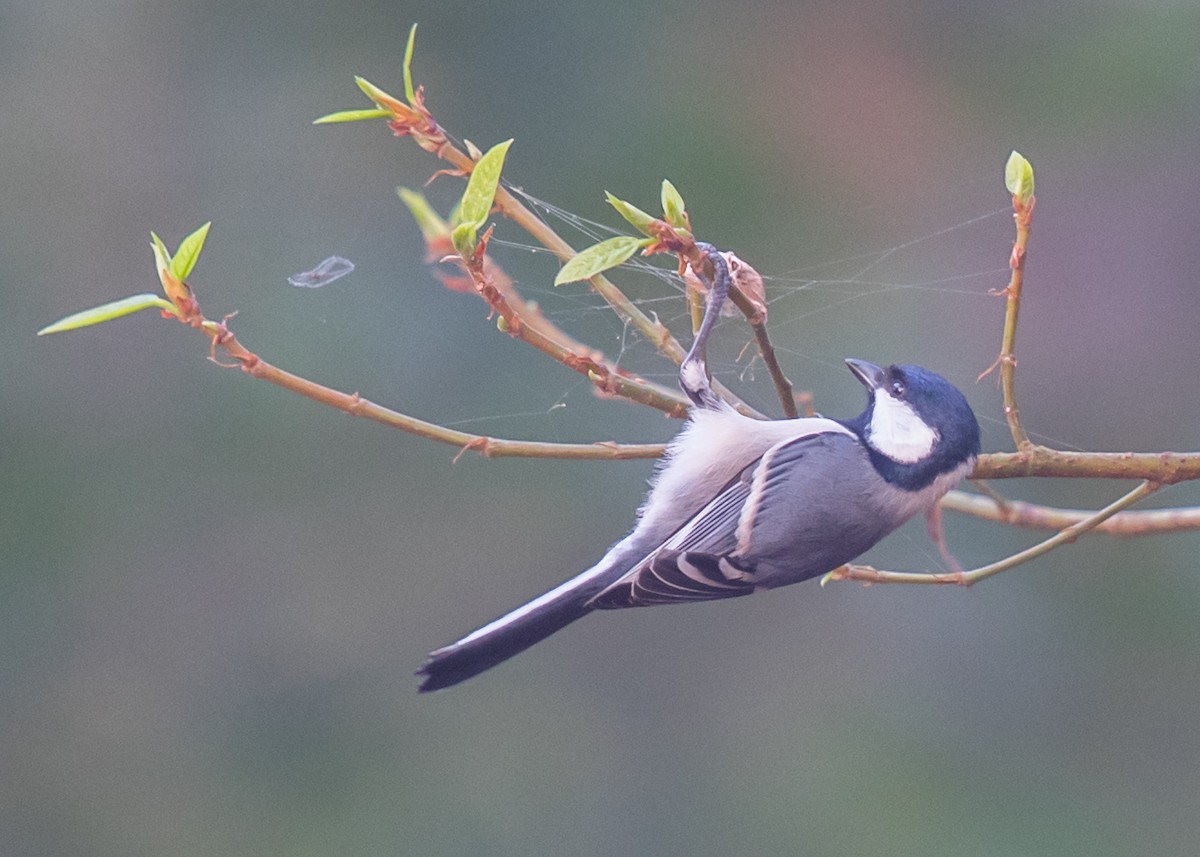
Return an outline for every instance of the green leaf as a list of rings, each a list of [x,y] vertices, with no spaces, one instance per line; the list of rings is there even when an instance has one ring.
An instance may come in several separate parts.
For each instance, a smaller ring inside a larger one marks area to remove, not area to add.
[[[102,305],[70,315],[38,331],[38,336],[71,330],[98,324],[148,308],[157,308],[173,314],[177,314],[175,307],[168,301],[154,294],[140,294]]]
[[[388,118],[392,116],[391,111],[377,108],[349,110],[332,113],[314,120],[312,124],[328,124],[354,122],[379,118]]]
[[[473,254],[477,241],[477,225],[473,223],[462,223],[453,229],[451,236],[452,243],[456,250],[464,259],[468,258]]]
[[[586,279],[606,270],[619,266],[635,254],[638,250],[651,244],[654,239],[629,236],[616,236],[585,249],[570,259],[560,270],[554,281],[555,286]]]
[[[439,216],[422,193],[403,187],[398,187],[396,192],[410,211],[427,242],[436,239],[443,237],[450,233],[450,228],[446,221]]]
[[[1009,191],[1022,205],[1027,204],[1034,193],[1034,176],[1032,164],[1018,152],[1014,150],[1010,155],[1005,168],[1005,185]]]
[[[171,255],[167,250],[165,245],[155,233],[151,231],[152,242],[156,263],[156,270],[160,271],[165,269],[170,271],[171,265]]]
[[[404,56],[403,69],[403,74],[406,98],[410,105],[415,105],[415,94],[412,77],[411,66],[414,50],[417,27],[416,22],[411,27]]]
[[[355,76],[355,82],[366,95],[382,109],[388,110],[390,116],[393,111],[392,106],[398,106],[405,110],[396,99],[386,92],[360,76]]]
[[[656,218],[627,202],[618,198],[606,191],[606,198],[610,205],[616,209],[619,214],[642,233],[648,235],[652,235],[649,226]]]
[[[510,139],[494,146],[475,163],[462,198],[460,215],[462,224],[471,224],[476,228],[483,226],[491,210],[503,167],[505,155],[514,140]]]
[[[170,270],[178,280],[185,281],[194,268],[204,244],[212,221],[204,224],[181,242],[170,263]]]
[[[661,198],[664,218],[670,225],[682,229],[687,229],[688,225],[684,200],[675,187],[669,180],[664,179],[662,183]]]

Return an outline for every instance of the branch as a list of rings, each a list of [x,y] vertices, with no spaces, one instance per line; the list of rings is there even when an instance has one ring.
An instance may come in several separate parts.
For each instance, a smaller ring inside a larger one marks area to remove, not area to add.
[[[855,580],[865,583],[934,584],[952,584],[968,586],[1039,557],[1059,546],[1074,541],[1082,535],[1152,493],[1160,487],[1157,483],[1146,480],[1111,504],[1064,529],[1042,542],[999,561],[969,571],[945,574],[880,571],[868,566],[845,565],[821,578],[822,585],[831,580]]]
[[[1164,484],[1200,479],[1200,452],[1175,453],[1091,452],[1062,451],[1031,445],[1026,451],[1013,453],[994,453],[980,456],[969,478],[976,480],[1029,477],[1145,479]]]
[[[940,502],[943,509],[969,514],[985,520],[1030,529],[1060,530],[1085,520],[1095,513],[1090,510],[1059,508],[996,497],[971,494],[960,491],[952,491]],[[1189,531],[1200,529],[1200,507],[1177,508],[1121,512],[1095,526],[1095,531],[1121,537],[1128,537]]]
[[[687,401],[679,394],[666,388],[612,371],[600,355],[573,350],[547,334],[545,325],[528,324],[497,286],[486,270],[486,248],[492,232],[490,226],[478,243],[470,258],[458,257],[471,278],[477,293],[499,317],[498,326],[501,331],[528,344],[571,369],[584,375],[604,394],[618,396],[659,409],[670,416],[684,418],[687,414]]]
[[[658,458],[666,448],[660,444],[620,444],[613,442],[581,444],[523,441],[495,438],[455,430],[399,413],[365,399],[357,393],[349,394],[324,386],[274,366],[243,346],[228,328],[227,319],[220,322],[195,317],[183,322],[201,330],[212,339],[210,359],[222,366],[239,367],[247,374],[341,411],[433,440],[459,447],[460,455],[470,450],[487,457],[525,457],[590,460],[613,460]],[[233,364],[220,363],[214,355],[218,346],[234,360]]]
[[[564,444],[497,439],[453,430],[384,408],[353,394],[343,393],[292,374],[271,365],[244,347],[229,330],[226,321],[214,322],[204,318],[194,297],[189,294],[178,317],[182,323],[203,331],[213,340],[213,356],[220,345],[247,373],[343,411],[428,438],[492,456],[605,459],[658,457],[665,448],[657,444]],[[1200,478],[1200,453],[1097,453],[1056,451],[1038,445],[1026,452],[981,455],[970,478],[977,479],[1037,476],[1080,478],[1141,478],[1161,485]],[[652,394],[652,387],[641,382],[610,374],[605,382],[593,381],[603,389],[611,389],[629,397]],[[580,372],[587,360],[568,352],[556,358]],[[551,354],[554,344],[548,341],[545,345]]]
[[[744,315],[753,332],[761,356],[769,372],[786,418],[795,418],[799,415],[797,403],[792,384],[783,372],[768,334],[765,320],[756,304],[749,300],[740,289],[735,287],[730,294],[732,301]]]
[[[574,370],[586,374],[603,394],[623,397],[640,404],[645,404],[680,418],[686,416],[687,402],[678,391],[637,378],[608,358],[601,350],[588,346],[571,336],[547,318],[536,305],[525,301],[508,274],[477,241],[464,243],[472,248],[470,264],[455,246],[452,228],[430,208],[423,195],[401,187],[400,197],[410,209],[423,235],[426,245],[425,262],[432,266],[442,263],[453,263],[465,276],[451,274],[434,267],[432,272],[449,290],[476,294],[487,303],[493,315],[499,315],[498,327]]]
[[[480,156],[457,147],[425,105],[422,86],[409,96],[409,104],[405,104],[359,77],[358,85],[381,108],[392,114],[388,124],[396,136],[412,136],[419,146],[456,167],[455,173],[465,175],[472,173]],[[600,273],[588,278],[592,287],[624,321],[631,323],[666,356],[678,366],[685,357],[685,350],[661,322],[646,315],[616,286]],[[530,211],[503,186],[498,186],[494,194],[494,205],[504,214],[564,262],[577,255],[575,250],[550,227]],[[793,418],[797,413],[790,385],[778,363],[765,328],[765,317],[734,299],[748,316],[764,360],[773,379],[786,415]],[[714,381],[712,387],[720,397],[748,416],[763,417],[722,384]],[[654,221],[665,230],[660,240],[670,252],[679,251],[667,241],[668,234],[678,242],[679,234],[666,221]],[[331,116],[316,121],[341,121]],[[695,251],[694,243],[689,236],[686,242]]]
[[[406,82],[407,104],[392,96],[362,78],[356,78],[357,85],[380,108],[391,115],[387,123],[395,136],[410,136],[422,148],[454,166],[456,170],[442,172],[470,176],[478,159],[457,146],[434,118],[425,104],[423,86],[413,92]],[[592,286],[610,305],[619,316],[632,324],[663,353],[677,364],[683,359],[684,351],[665,326],[645,314],[616,287],[603,276],[598,275],[589,279]],[[493,202],[497,208],[563,261],[576,254],[572,247],[531,212],[506,189],[501,186],[496,189]],[[335,114],[317,119],[317,123],[348,121],[375,117],[362,115],[362,111],[353,111],[349,114]]]
[[[1007,297],[1005,320],[1000,353],[995,362],[978,377],[979,381],[999,365],[1005,415],[1018,453],[1029,450],[1033,445],[1021,423],[1015,395],[1015,374],[1017,363],[1015,355],[1015,340],[1031,219],[1037,201],[1033,194],[1033,171],[1027,160],[1014,151],[1010,157],[1006,170],[1006,178],[1012,197],[1016,235],[1009,261],[1011,273],[1009,285],[995,294]]]
[[[470,175],[480,155],[458,148],[434,118],[424,103],[423,87],[408,95],[409,104],[405,104],[359,78],[358,84],[375,103],[393,115],[388,124],[396,136],[411,136],[423,148],[455,166],[459,174]],[[666,356],[678,366],[686,356],[683,348],[662,323],[647,316],[617,287],[602,274],[596,273],[588,281],[621,319],[631,323]],[[791,384],[779,365],[765,325],[766,318],[762,305],[757,305],[739,288],[734,289],[733,300],[750,324],[763,359],[772,378],[785,415],[791,419],[798,415]],[[551,228],[531,212],[502,185],[494,193],[494,206],[564,262],[576,255],[574,249]],[[678,231],[667,221],[652,219],[649,232],[660,241],[653,249],[673,252],[695,264],[707,265],[690,234]],[[748,415],[762,417],[723,385],[714,381],[712,387],[720,397]],[[697,305],[691,303],[693,325],[698,324]]]

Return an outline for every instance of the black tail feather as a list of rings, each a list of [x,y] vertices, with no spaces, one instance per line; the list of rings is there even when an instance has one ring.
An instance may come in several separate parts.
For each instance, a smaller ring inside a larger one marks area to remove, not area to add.
[[[568,581],[450,645],[433,651],[416,674],[425,678],[419,689],[426,692],[454,686],[520,653],[595,609],[591,600],[646,555],[645,544],[632,535],[619,542],[595,565]],[[659,535],[651,533],[651,542]]]
[[[458,642],[432,652],[426,662],[416,673],[425,678],[419,689],[422,693],[450,687],[476,675],[518,654],[590,612],[592,608],[585,605],[586,598],[577,593],[565,593],[559,598],[537,607],[521,617],[511,614],[514,618],[510,621],[498,620],[497,627],[478,636],[471,635]]]

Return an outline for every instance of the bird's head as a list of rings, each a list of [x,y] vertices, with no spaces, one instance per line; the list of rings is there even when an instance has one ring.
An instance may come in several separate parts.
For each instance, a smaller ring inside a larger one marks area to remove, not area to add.
[[[922,367],[911,365],[893,365],[883,368],[863,360],[847,359],[846,364],[867,389],[868,403],[864,413],[843,423],[858,435],[871,454],[873,462],[885,478],[911,490],[923,487],[940,475],[956,469],[975,458],[980,450],[980,432],[977,420],[964,395],[946,379]]]

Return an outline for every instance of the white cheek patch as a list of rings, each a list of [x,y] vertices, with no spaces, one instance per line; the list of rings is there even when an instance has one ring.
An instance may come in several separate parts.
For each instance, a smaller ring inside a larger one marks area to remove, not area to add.
[[[908,403],[894,398],[883,391],[879,391],[875,398],[871,422],[867,428],[866,439],[870,446],[890,459],[902,463],[913,463],[929,455],[939,437],[938,433],[921,419]]]

